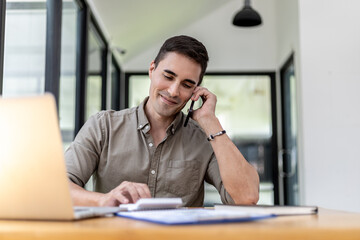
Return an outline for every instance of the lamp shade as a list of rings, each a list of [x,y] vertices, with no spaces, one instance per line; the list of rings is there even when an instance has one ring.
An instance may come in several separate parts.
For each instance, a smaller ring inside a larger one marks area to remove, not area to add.
[[[253,9],[250,5],[250,1],[249,0],[247,1],[245,0],[245,6],[239,12],[238,11],[234,17],[233,22],[233,23],[235,26],[246,27],[250,27],[259,25],[263,22],[262,21],[261,17],[258,12]]]

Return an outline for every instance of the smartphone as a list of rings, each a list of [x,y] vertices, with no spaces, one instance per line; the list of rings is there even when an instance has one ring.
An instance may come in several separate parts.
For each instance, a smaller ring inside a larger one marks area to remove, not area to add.
[[[188,112],[187,116],[184,123],[184,127],[186,127],[188,123],[190,117],[192,117],[193,111],[193,109],[195,101],[192,101],[189,109]]]

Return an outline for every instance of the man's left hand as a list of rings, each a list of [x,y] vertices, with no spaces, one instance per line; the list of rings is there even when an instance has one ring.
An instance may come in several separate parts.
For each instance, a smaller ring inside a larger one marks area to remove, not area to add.
[[[201,96],[203,103],[201,107],[195,110],[194,110],[192,118],[199,123],[202,127],[206,122],[207,121],[216,118],[215,113],[215,111],[217,99],[216,95],[211,92],[206,88],[202,87],[196,87],[191,98],[191,100],[198,101]]]

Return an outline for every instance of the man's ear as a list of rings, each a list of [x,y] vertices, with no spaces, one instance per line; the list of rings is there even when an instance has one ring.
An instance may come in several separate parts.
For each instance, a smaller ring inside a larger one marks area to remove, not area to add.
[[[154,60],[153,60],[150,65],[148,72],[150,80],[152,78],[152,74],[156,67],[155,68],[155,64]]]

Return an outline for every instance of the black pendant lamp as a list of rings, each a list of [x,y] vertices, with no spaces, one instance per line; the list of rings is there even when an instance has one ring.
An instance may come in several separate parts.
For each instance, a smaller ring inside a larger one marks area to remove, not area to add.
[[[236,26],[245,27],[251,27],[260,25],[262,22],[261,16],[260,16],[258,12],[253,9],[250,5],[250,0],[244,0],[245,5],[244,6],[235,16],[233,20],[233,24]]]

